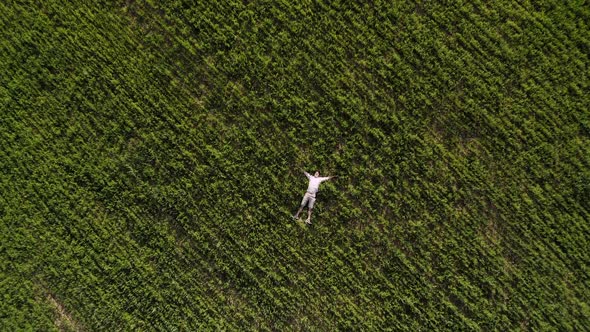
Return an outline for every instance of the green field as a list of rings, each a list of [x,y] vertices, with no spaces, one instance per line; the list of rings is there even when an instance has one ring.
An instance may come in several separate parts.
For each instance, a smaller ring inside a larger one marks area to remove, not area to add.
[[[581,331],[590,329],[590,6],[585,0],[505,1],[211,1],[207,4],[187,0],[67,1],[6,1],[0,2],[0,331],[196,331],[200,330],[349,331]],[[303,170],[340,177],[321,185],[311,227],[291,220],[308,185]]]

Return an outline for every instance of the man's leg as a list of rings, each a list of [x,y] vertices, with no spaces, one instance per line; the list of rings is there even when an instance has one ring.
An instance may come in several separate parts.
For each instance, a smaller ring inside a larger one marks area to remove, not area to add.
[[[305,206],[300,206],[300,207],[297,212],[293,217],[295,219],[299,219],[299,216],[302,211],[304,207]]]
[[[308,204],[309,199],[307,193],[303,198],[301,202],[300,207],[297,212],[293,217],[293,218],[297,220],[304,207]]]
[[[313,210],[315,203],[315,197],[311,197],[309,198],[308,207],[308,216],[306,221],[304,221],[308,224],[311,224],[311,218]]]

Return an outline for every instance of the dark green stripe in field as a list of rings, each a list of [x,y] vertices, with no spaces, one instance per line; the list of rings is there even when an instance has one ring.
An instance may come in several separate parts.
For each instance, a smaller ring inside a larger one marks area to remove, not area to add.
[[[430,330],[533,330],[580,331],[590,326],[589,252],[590,242],[590,104],[589,96],[590,8],[585,1],[513,1],[397,2],[368,1],[364,6],[348,2],[224,1],[195,4],[191,1],[129,1],[94,3],[83,1],[3,1],[0,14],[0,330],[110,331],[115,330]],[[321,186],[311,227],[291,221],[307,185],[302,169],[340,177]]]

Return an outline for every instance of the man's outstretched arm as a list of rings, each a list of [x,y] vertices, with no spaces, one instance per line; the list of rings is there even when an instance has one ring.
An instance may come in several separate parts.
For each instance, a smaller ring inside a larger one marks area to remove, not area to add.
[[[323,182],[324,181],[325,181],[338,177],[336,176],[329,176],[327,177],[323,177],[319,179]]]

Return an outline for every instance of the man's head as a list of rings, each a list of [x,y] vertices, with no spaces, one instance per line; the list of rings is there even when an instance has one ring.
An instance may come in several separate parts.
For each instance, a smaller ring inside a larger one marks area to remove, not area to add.
[[[319,177],[320,174],[319,171],[316,171],[314,175],[315,177]]]

